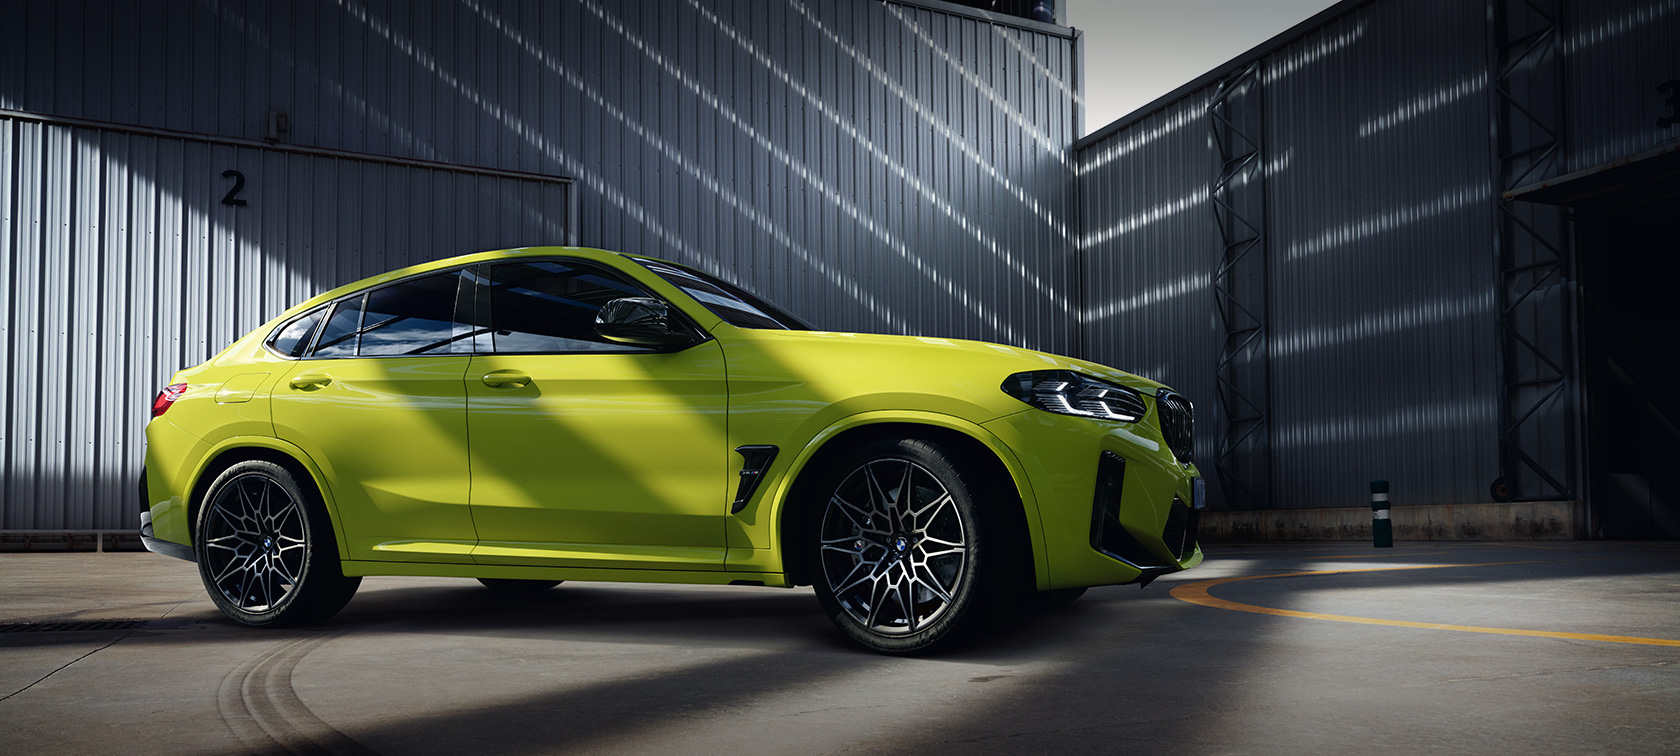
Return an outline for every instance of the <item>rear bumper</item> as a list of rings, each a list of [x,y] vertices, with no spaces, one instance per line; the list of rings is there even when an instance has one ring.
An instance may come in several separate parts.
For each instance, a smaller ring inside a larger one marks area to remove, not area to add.
[[[187,545],[177,543],[157,538],[153,535],[153,531],[150,511],[141,513],[140,535],[143,544],[148,551],[196,563],[196,556],[192,547]]]
[[[148,505],[149,497],[146,471],[143,466],[138,480],[139,500],[142,504],[139,533],[144,547],[151,552],[196,563],[196,556],[194,549],[190,546],[158,538],[155,535],[152,520],[152,514]]]

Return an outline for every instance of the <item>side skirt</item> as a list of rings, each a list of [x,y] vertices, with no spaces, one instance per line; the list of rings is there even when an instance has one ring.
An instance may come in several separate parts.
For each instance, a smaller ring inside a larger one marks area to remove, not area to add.
[[[653,570],[469,564],[443,564],[403,562],[344,560],[340,565],[345,576],[402,576],[517,579],[685,584],[712,585],[760,585],[770,587],[791,587],[783,573],[749,572]]]

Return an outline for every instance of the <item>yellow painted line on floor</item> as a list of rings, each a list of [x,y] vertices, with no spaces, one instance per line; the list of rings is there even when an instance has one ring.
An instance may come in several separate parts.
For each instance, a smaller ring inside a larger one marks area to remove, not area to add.
[[[1367,572],[1530,564],[1543,562],[1576,560],[1524,560],[1524,561],[1469,564],[1416,565],[1338,570],[1311,571],[1205,580],[1178,586],[1169,591],[1172,597],[1190,603],[1214,608],[1268,615],[1372,625],[1440,630],[1487,634],[1537,637],[1676,647],[1680,647],[1680,640],[1655,638],[1470,626],[1382,619],[1280,609],[1236,602],[1211,596],[1212,587],[1228,583],[1286,577],[1304,577]]]

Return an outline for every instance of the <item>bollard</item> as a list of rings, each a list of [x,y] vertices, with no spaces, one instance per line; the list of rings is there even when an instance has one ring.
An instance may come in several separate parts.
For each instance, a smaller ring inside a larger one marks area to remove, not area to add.
[[[1371,507],[1373,511],[1373,547],[1393,547],[1392,526],[1390,516],[1390,504],[1388,500],[1388,480],[1377,480],[1370,483],[1371,499]]]

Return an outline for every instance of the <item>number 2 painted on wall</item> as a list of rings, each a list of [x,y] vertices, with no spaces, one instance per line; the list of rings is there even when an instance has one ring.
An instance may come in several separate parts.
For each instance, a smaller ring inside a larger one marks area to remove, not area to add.
[[[1680,80],[1669,80],[1664,82],[1657,87],[1658,92],[1666,96],[1663,102],[1667,109],[1666,115],[1660,116],[1657,121],[1657,128],[1666,128],[1680,122]]]
[[[223,178],[231,178],[235,180],[232,187],[221,200],[221,204],[237,207],[242,207],[248,204],[246,200],[238,198],[238,194],[242,191],[245,185],[245,176],[241,171],[229,169],[221,174]]]

